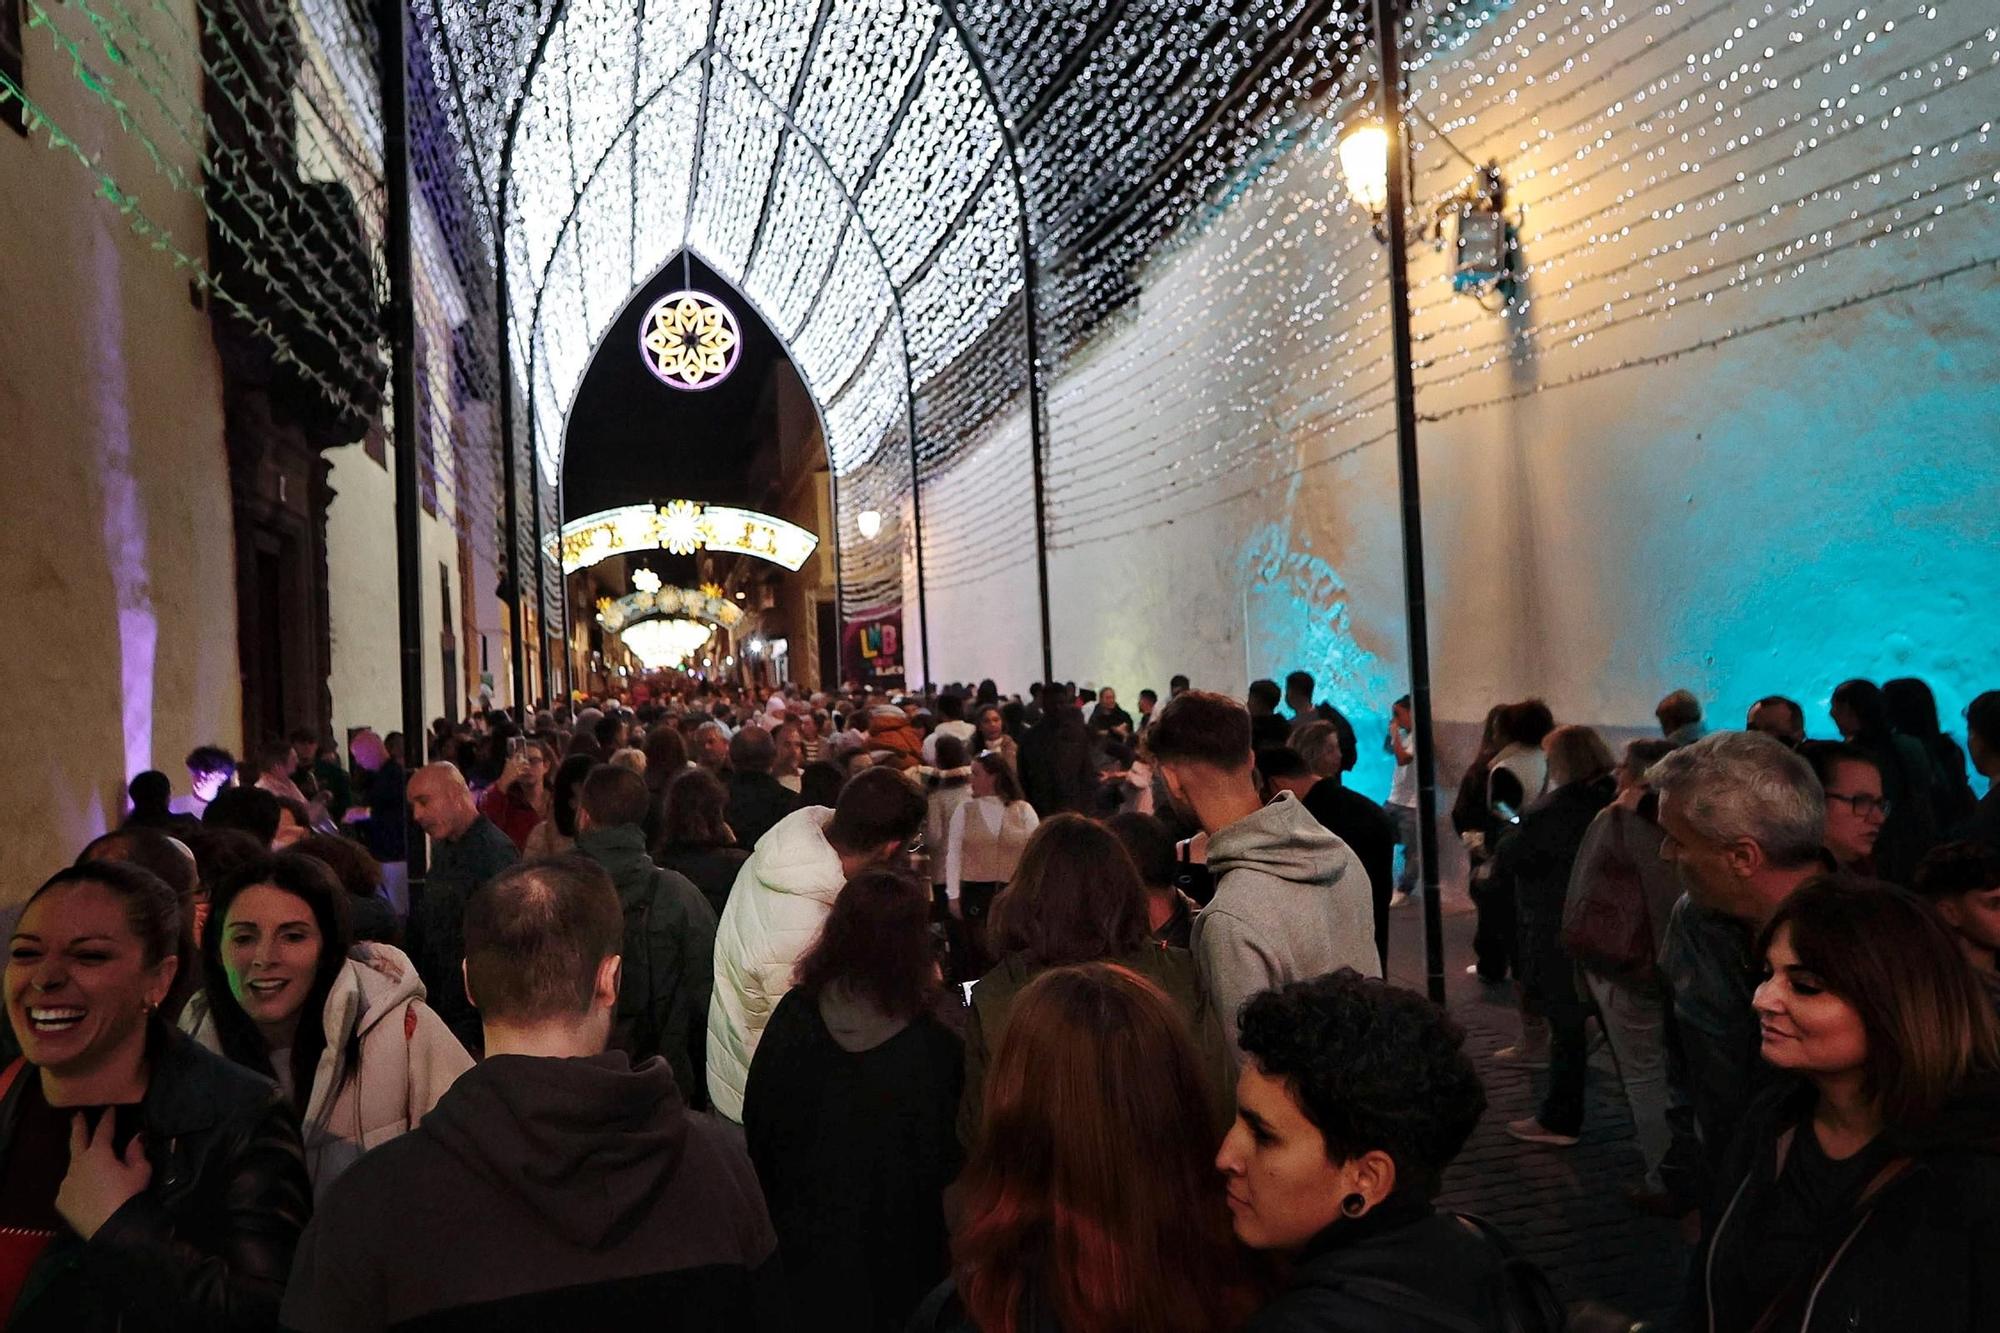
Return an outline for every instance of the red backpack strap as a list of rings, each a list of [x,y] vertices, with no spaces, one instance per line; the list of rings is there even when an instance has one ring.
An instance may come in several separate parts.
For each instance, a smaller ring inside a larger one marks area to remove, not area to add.
[[[0,1072],[0,1101],[3,1101],[18,1077],[26,1065],[25,1057],[17,1057]]]

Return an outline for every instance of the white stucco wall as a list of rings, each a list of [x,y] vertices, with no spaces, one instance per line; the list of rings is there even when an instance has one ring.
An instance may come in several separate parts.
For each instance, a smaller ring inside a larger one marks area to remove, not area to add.
[[[1980,610],[2000,575],[1991,517],[2000,501],[2000,288],[1993,194],[2000,149],[1990,132],[1991,14],[1961,0],[1877,33],[1853,0],[1837,0],[1800,19],[1718,11],[1687,30],[1688,7],[1586,13],[1574,5],[1513,12],[1414,80],[1425,108],[1473,158],[1497,157],[1524,215],[1529,300],[1501,314],[1449,293],[1444,254],[1413,251],[1430,635],[1439,718],[1456,733],[1500,699],[1542,693],[1562,719],[1636,728],[1668,688],[1692,687],[1724,726],[1767,691],[1799,697],[1820,734],[1829,690],[1847,676],[1921,675],[1934,685],[1949,729],[1973,692],[2000,684],[2000,624]],[[1228,692],[1301,666],[1361,725],[1364,790],[1386,787],[1388,761],[1368,743],[1405,681],[1404,615],[1383,254],[1344,199],[1331,119],[1278,155],[1237,197],[1143,274],[1139,300],[1054,374],[1050,400],[1050,525],[1056,674],[1136,690],[1180,671]],[[1035,643],[1033,614],[991,617],[976,600],[931,594],[933,652],[949,678],[948,646],[984,637],[980,661],[1023,662]],[[1442,195],[1464,168],[1423,130],[1419,198]]]
[[[7,836],[0,839],[0,902],[17,901],[124,813],[124,780],[149,766],[162,769],[185,791],[182,758],[198,742],[241,748],[232,538],[219,371],[205,313],[190,304],[186,279],[95,193],[95,180],[73,156],[0,129],[0,528],[0,619],[9,641],[0,658],[0,749],[27,764],[10,797]],[[150,161],[52,50],[46,35],[30,34],[25,59],[28,91],[118,180],[136,184],[153,176]],[[143,195],[148,215],[195,255],[206,253],[201,210],[187,195],[160,187]],[[163,39],[160,53],[187,86],[200,83],[192,50]],[[169,0],[170,12],[139,15],[162,32],[195,24],[193,4]],[[194,155],[164,141],[179,168],[198,172]]]

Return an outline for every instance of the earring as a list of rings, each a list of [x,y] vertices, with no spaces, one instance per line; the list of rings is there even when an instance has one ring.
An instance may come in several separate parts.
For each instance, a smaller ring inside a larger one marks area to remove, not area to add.
[[[1342,1215],[1350,1219],[1360,1217],[1367,1209],[1367,1201],[1363,1195],[1357,1192],[1346,1195],[1343,1199],[1340,1206]]]

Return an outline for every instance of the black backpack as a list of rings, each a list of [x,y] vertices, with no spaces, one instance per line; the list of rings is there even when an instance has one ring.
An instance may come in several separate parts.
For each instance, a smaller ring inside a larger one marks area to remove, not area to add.
[[[1450,1330],[1454,1333],[1565,1333],[1569,1326],[1568,1314],[1545,1273],[1524,1255],[1492,1224],[1472,1214],[1453,1214],[1459,1224],[1479,1238],[1500,1260],[1489,1290],[1489,1306],[1498,1313],[1498,1322],[1488,1325],[1441,1307],[1433,1298],[1413,1288],[1385,1279],[1354,1277],[1341,1280],[1341,1289],[1378,1305],[1425,1321],[1420,1327]]]

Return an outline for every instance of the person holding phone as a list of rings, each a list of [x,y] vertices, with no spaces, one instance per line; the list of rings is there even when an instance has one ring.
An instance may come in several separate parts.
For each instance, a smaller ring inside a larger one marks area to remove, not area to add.
[[[507,742],[507,756],[499,777],[481,796],[478,810],[503,831],[519,850],[524,850],[534,829],[548,817],[551,806],[550,778],[557,766],[553,750],[541,741],[512,737]]]

